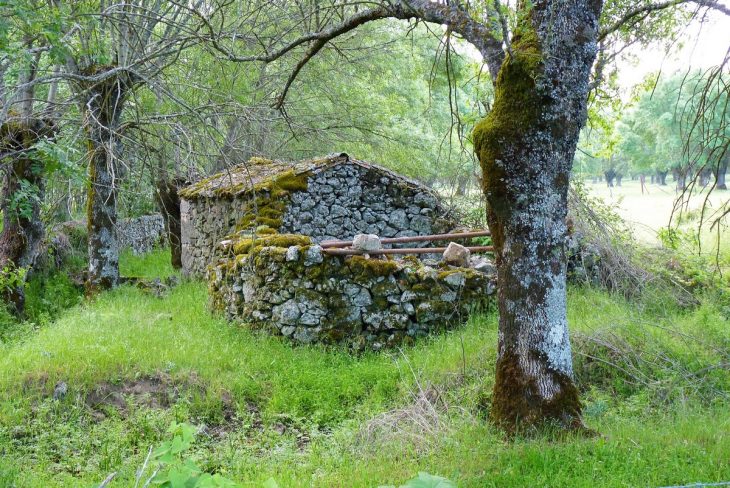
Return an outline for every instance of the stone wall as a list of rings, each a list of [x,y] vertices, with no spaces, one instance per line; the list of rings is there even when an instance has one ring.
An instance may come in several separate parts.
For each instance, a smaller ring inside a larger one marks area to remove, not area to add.
[[[370,348],[374,349],[411,342],[416,338],[464,321],[473,309],[488,306],[495,289],[494,276],[469,268],[450,267],[442,263],[431,266],[417,259],[389,260],[370,259],[361,256],[341,257],[324,254],[320,246],[308,244],[297,235],[275,235],[258,240],[246,248],[247,252],[220,261],[208,269],[210,309],[225,315],[230,320],[241,321],[255,328],[262,328],[300,343],[344,343],[356,349]]]
[[[266,215],[266,219],[252,219],[257,221],[276,222],[272,230],[284,233],[295,233],[311,236],[316,243],[323,240],[349,238],[359,233],[372,233],[384,237],[409,236],[446,232],[455,226],[433,192],[419,184],[378,166],[355,162],[345,162],[312,170],[304,175],[304,189],[276,197],[286,203],[280,214],[272,214],[272,207],[266,205],[271,192],[264,187],[257,190],[257,211]],[[204,276],[206,266],[220,257],[218,244],[229,235],[246,227],[241,225],[242,219],[250,222],[252,196],[247,192],[236,197],[227,196],[182,198],[181,207],[183,270],[187,274]],[[431,243],[424,242],[410,245],[426,246]]]
[[[309,178],[307,191],[295,193],[291,196],[291,203],[284,216],[281,232],[309,235],[316,242],[334,239],[350,238],[359,233],[375,234],[383,238],[432,234],[448,230],[448,224],[438,220],[445,212],[433,194],[392,173],[386,173],[381,169],[369,168],[354,164],[343,164],[328,169]]]
[[[117,223],[117,235],[120,249],[131,248],[134,254],[139,254],[148,252],[165,241],[165,235],[164,220],[161,214],[152,214],[134,218],[120,219]]]

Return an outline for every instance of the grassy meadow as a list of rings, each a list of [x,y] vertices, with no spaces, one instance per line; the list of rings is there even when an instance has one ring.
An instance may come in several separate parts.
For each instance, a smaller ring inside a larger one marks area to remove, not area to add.
[[[197,426],[197,438],[187,455],[204,470],[219,473],[245,486],[338,487],[398,486],[422,471],[448,478],[460,487],[559,486],[572,487],[659,486],[730,481],[730,375],[727,370],[730,343],[729,310],[711,296],[691,309],[682,309],[657,293],[631,302],[597,289],[571,288],[569,301],[577,377],[583,393],[586,424],[599,434],[595,437],[567,437],[545,432],[508,439],[486,421],[495,360],[498,321],[494,311],[473,317],[466,326],[406,349],[355,356],[333,348],[292,346],[281,340],[225,323],[207,313],[205,283],[185,280],[160,298],[128,285],[70,309],[51,322],[9,336],[0,347],[0,487],[97,487],[110,473],[116,473],[109,487],[132,487],[150,449],[166,440],[171,422],[186,422]],[[121,271],[127,275],[157,277],[173,274],[163,249],[141,257],[125,254]],[[53,399],[60,381],[67,385],[66,395]]]

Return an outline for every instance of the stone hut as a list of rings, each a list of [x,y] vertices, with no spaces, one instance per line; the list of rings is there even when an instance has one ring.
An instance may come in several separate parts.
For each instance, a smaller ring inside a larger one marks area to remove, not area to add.
[[[180,191],[181,203],[181,232],[183,273],[202,277],[209,264],[228,254],[220,244],[229,237],[242,232],[295,234],[308,235],[315,244],[324,240],[350,238],[357,233],[370,233],[385,237],[415,236],[446,232],[455,227],[433,191],[421,184],[380,166],[351,158],[344,154],[293,162],[278,161],[256,158],[200,181]]]

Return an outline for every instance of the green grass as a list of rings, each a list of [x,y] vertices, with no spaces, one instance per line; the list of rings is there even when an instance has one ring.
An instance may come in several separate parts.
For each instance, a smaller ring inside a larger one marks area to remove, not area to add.
[[[402,350],[354,356],[335,348],[295,347],[279,339],[228,324],[207,314],[205,284],[185,281],[160,300],[128,285],[70,310],[39,330],[30,330],[23,339],[0,345],[0,487],[96,487],[112,470],[119,473],[110,486],[129,487],[150,446],[158,445],[173,419],[207,426],[192,455],[207,470],[220,472],[246,486],[261,486],[271,476],[282,486],[375,486],[401,483],[421,470],[448,477],[462,486],[652,486],[730,480],[730,402],[726,397],[730,382],[726,368],[711,368],[729,360],[730,328],[721,308],[710,301],[691,311],[668,305],[632,303],[597,290],[571,289],[568,313],[574,335],[576,371],[584,393],[586,422],[602,434],[597,438],[557,438],[546,433],[533,438],[508,441],[490,425],[477,406],[493,382],[497,329],[494,312],[475,317],[466,326]],[[169,375],[181,388],[181,398],[167,410],[137,406],[126,412],[109,411],[106,418],[97,420],[82,399],[94,386],[157,374]],[[393,409],[406,409],[408,419],[423,417],[414,407],[413,394],[419,390],[439,391],[446,408],[423,426],[405,420],[389,435],[366,426]],[[141,257],[123,256],[123,275],[151,277],[171,275],[165,250]],[[70,390],[62,401],[50,399],[55,383],[64,380]],[[614,355],[603,343],[617,344],[638,357]],[[224,420],[228,396],[236,413],[234,421]],[[590,360],[589,355],[611,361],[613,366]],[[633,374],[649,381],[633,384]]]

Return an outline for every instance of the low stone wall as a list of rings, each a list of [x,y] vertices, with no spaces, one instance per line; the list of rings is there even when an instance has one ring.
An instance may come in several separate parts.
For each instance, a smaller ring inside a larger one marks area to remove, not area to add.
[[[117,224],[117,235],[120,249],[131,248],[134,254],[139,254],[151,251],[155,247],[164,242],[165,236],[164,220],[161,214],[153,214],[127,219],[120,219]]]
[[[441,263],[437,266],[430,266],[414,258],[406,258],[400,261],[373,259],[360,256],[342,257],[324,254],[319,246],[308,244],[309,239],[300,235],[276,235],[239,247],[244,253],[210,266],[208,272],[210,309],[223,314],[230,320],[242,321],[256,328],[263,328],[299,343],[344,343],[356,349],[370,348],[375,349],[413,341],[413,339],[464,321],[473,309],[487,306],[495,291],[494,276],[469,268],[452,267]]]

